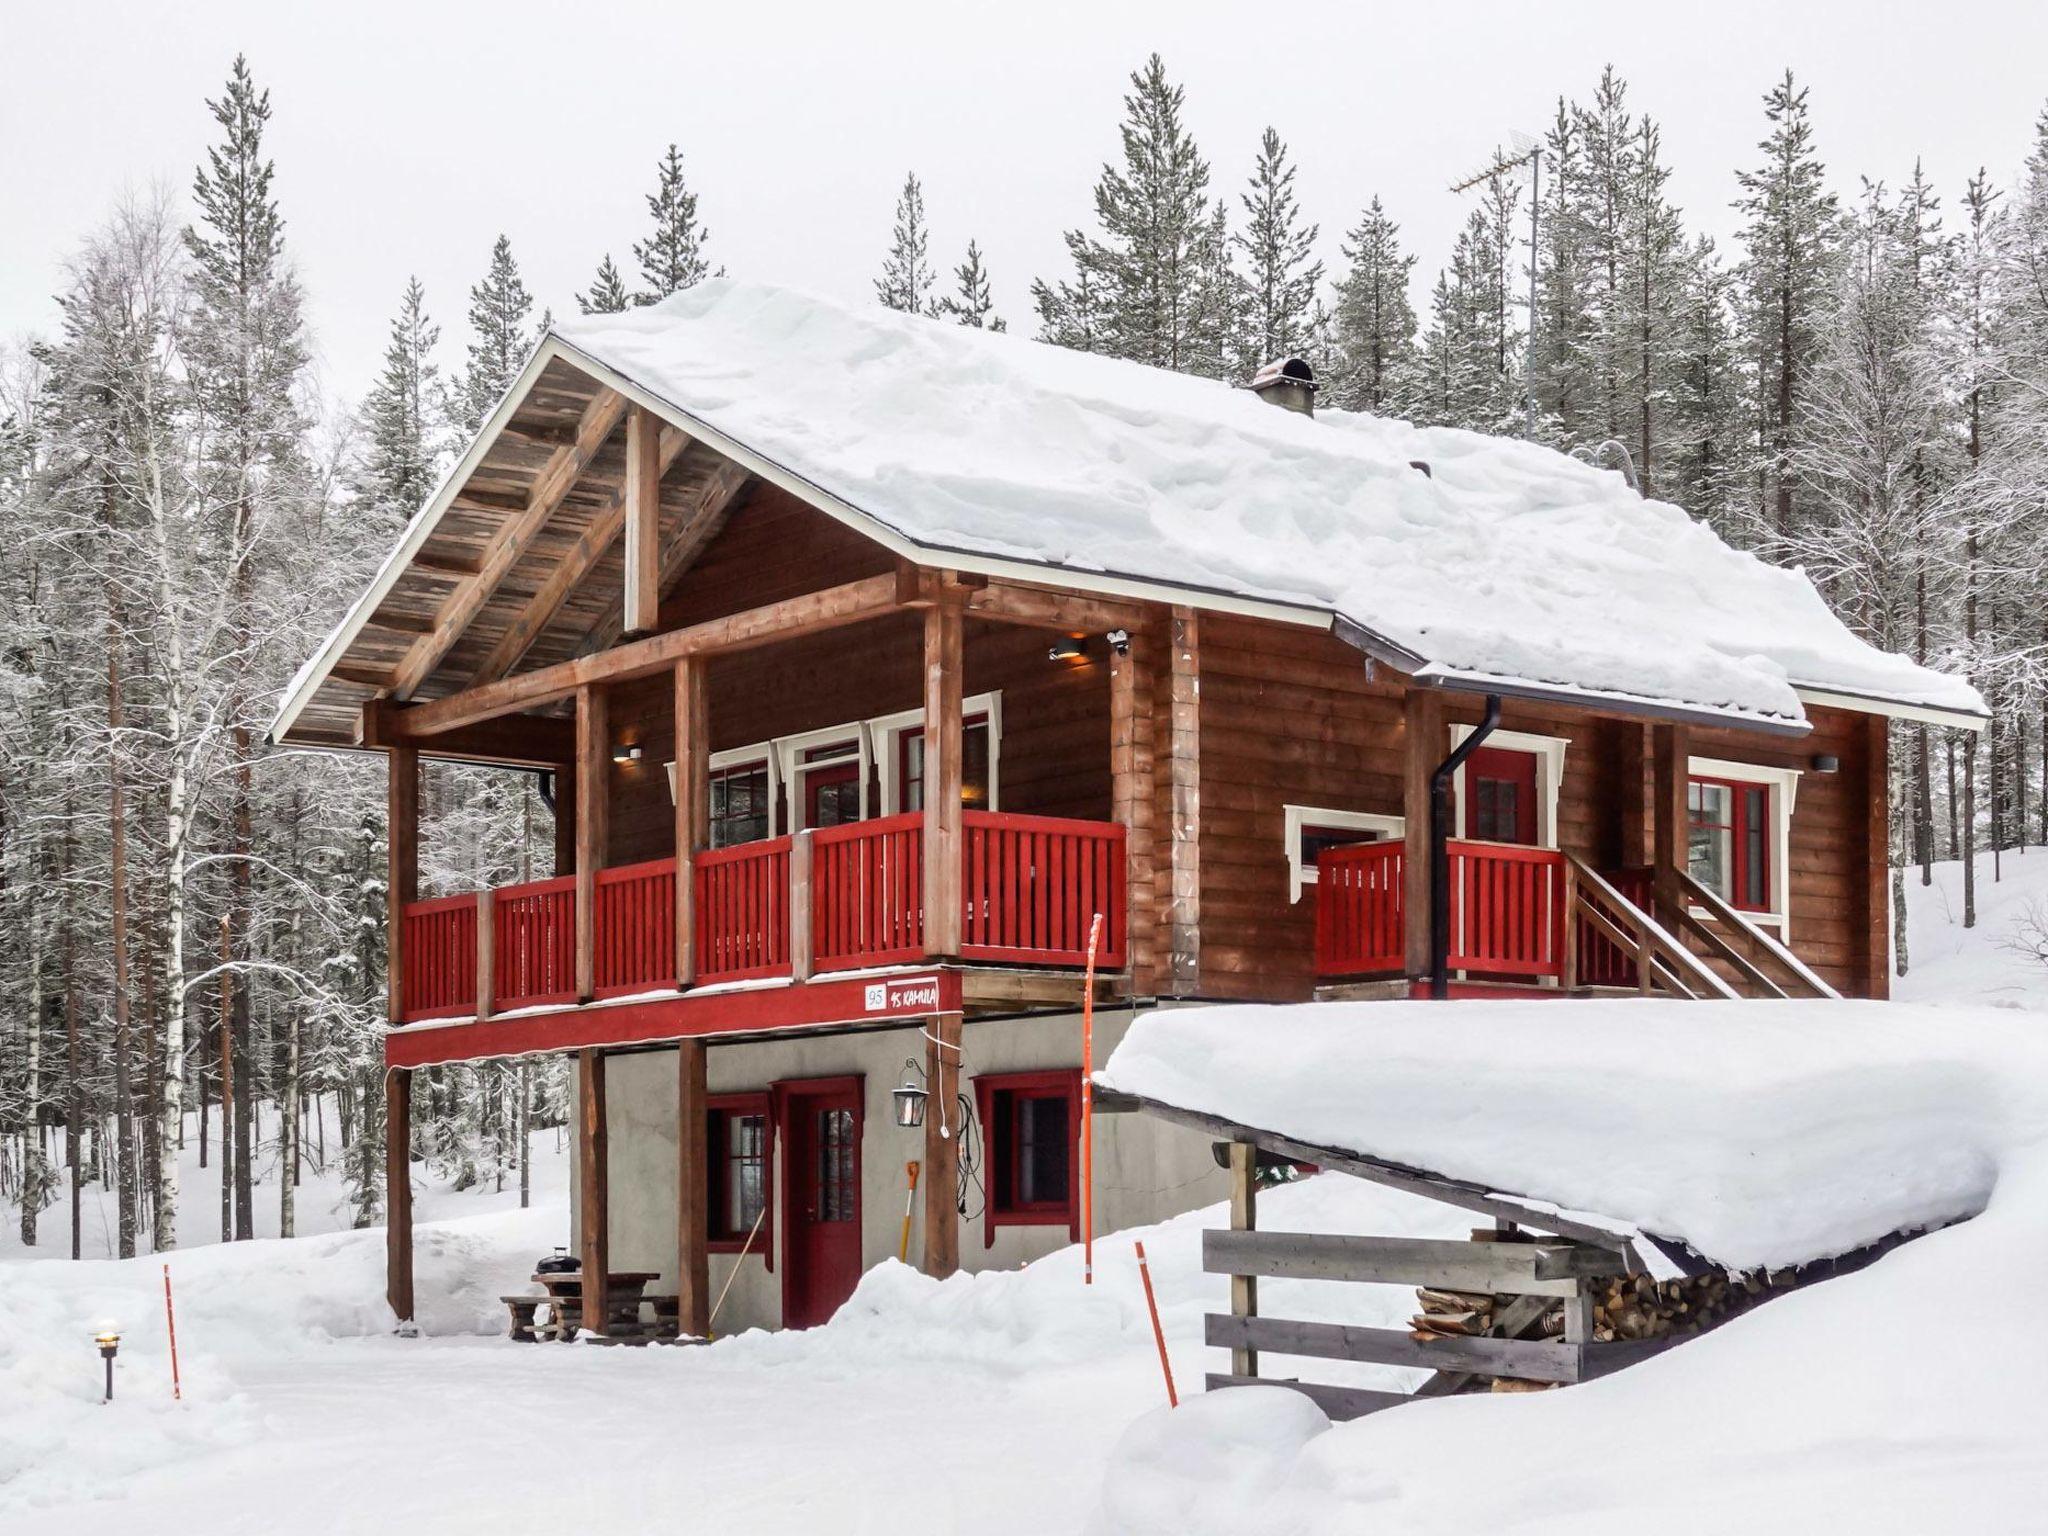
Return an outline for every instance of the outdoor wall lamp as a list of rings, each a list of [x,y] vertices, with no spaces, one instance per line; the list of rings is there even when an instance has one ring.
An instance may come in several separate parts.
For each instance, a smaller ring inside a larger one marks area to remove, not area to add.
[[[641,746],[637,744],[619,746],[613,750],[612,761],[616,764],[625,764],[639,761],[643,755]]]
[[[1078,660],[1083,658],[1085,654],[1084,642],[1078,638],[1066,637],[1054,642],[1048,653],[1048,659],[1057,662]]]
[[[1821,754],[1811,757],[1811,766],[1814,772],[1825,774],[1830,774],[1838,772],[1840,767],[1840,760],[1838,756],[1827,754]]]
[[[114,1380],[114,1362],[121,1337],[112,1325],[103,1325],[101,1331],[95,1335],[95,1341],[105,1365],[105,1381],[103,1403],[112,1401]]]
[[[925,1073],[914,1058],[906,1058],[903,1082],[893,1091],[896,1124],[903,1128],[917,1128],[923,1126],[929,1094],[924,1082]]]

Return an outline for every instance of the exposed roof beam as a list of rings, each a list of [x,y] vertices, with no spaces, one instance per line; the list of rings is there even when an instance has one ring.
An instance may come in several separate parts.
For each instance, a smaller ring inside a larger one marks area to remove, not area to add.
[[[626,408],[626,399],[615,390],[601,387],[579,417],[573,440],[557,448],[536,476],[523,509],[500,526],[481,555],[478,574],[451,593],[438,612],[432,632],[421,637],[395,672],[394,696],[406,699],[430,675],[554,514],[583,471],[615,429]]]
[[[660,460],[661,419],[643,406],[633,405],[627,416],[625,485],[620,499],[624,525],[623,583],[624,627],[628,633],[645,633],[656,629],[660,588],[660,483],[667,465]]]
[[[623,493],[601,511],[562,557],[470,677],[467,687],[475,688],[502,678],[514,668],[552,621],[562,605],[616,539],[627,518],[628,500]],[[659,481],[690,441],[676,428],[666,427],[660,432],[655,479]]]
[[[722,457],[695,494],[677,532],[662,552],[657,587],[657,599],[673,585],[693,558],[718,531],[738,494],[752,476],[745,467]],[[584,636],[577,649],[585,654],[610,647],[625,629],[623,602],[613,605]]]
[[[889,572],[644,638],[389,714],[390,728],[409,740],[420,741],[439,733],[505,714],[529,710],[573,694],[582,686],[621,682],[658,673],[682,657],[729,652],[840,627],[893,613],[898,609],[896,575]]]

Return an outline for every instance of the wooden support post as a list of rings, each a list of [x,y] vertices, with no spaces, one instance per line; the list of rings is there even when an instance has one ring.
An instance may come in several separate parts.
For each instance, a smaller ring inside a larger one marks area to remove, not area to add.
[[[1431,968],[1429,917],[1431,906],[1431,854],[1430,819],[1432,774],[1447,752],[1441,693],[1412,687],[1404,696],[1404,761],[1403,784],[1404,844],[1403,882],[1404,968],[1411,981],[1427,981]]]
[[[607,1282],[609,1270],[608,1219],[608,1134],[606,1080],[606,1057],[595,1049],[580,1050],[578,1077],[579,1135],[576,1147],[580,1218],[581,1298],[582,1326],[600,1335],[608,1332]]]
[[[390,1022],[400,1022],[404,1012],[404,911],[417,898],[420,765],[416,749],[398,744],[387,751],[387,898],[388,920],[387,957],[387,1009]]]
[[[693,856],[706,844],[709,816],[709,744],[706,661],[688,656],[677,663],[674,678],[675,753],[674,758],[674,851],[676,863],[675,937],[677,985],[683,989],[692,986],[696,976]]]
[[[660,422],[651,412],[636,404],[628,409],[626,422],[624,590],[623,633],[632,637],[657,629],[661,562],[660,531]]]
[[[707,1251],[708,1237],[708,1201],[707,1048],[701,1040],[684,1040],[678,1047],[678,1218],[677,1287],[679,1331],[684,1337],[708,1337],[710,1304]]]
[[[962,736],[964,604],[957,593],[946,591],[924,613],[924,712],[923,735],[925,817],[923,854],[924,940],[926,955],[936,958],[958,954],[962,913]]]
[[[1688,867],[1689,821],[1688,799],[1690,731],[1685,725],[1659,722],[1653,729],[1652,810],[1652,860],[1656,907],[1666,911],[1681,906],[1683,899],[1676,876]]]
[[[479,1021],[487,1019],[493,1010],[495,998],[495,892],[487,888],[480,891],[477,898],[476,979],[475,1013]]]
[[[1168,761],[1170,817],[1170,885],[1166,915],[1170,991],[1176,996],[1196,996],[1200,990],[1201,932],[1200,893],[1200,666],[1198,621],[1194,609],[1176,605],[1170,617]]]
[[[959,1266],[959,1215],[956,1205],[960,1178],[959,1158],[962,1129],[958,1102],[962,1030],[961,1013],[934,1015],[927,1024],[926,1070],[930,1096],[925,1122],[924,1169],[923,1269],[927,1275],[942,1279],[956,1272]]]
[[[1578,890],[1576,866],[1568,859],[1563,862],[1562,877],[1556,887],[1561,907],[1557,928],[1562,946],[1560,988],[1567,993],[1575,990],[1579,983],[1579,963]]]
[[[1866,817],[1863,878],[1856,883],[1854,903],[1858,924],[1852,943],[1857,970],[1849,979],[1851,988],[1870,999],[1888,999],[1892,967],[1892,933],[1890,914],[1888,767],[1890,722],[1883,716],[1871,715],[1860,721],[1865,739],[1863,797]]]
[[[1584,1280],[1575,1281],[1575,1291],[1563,1300],[1564,1340],[1568,1345],[1583,1346],[1594,1342],[1595,1301],[1590,1284]]]
[[[812,873],[814,852],[811,829],[800,829],[792,835],[790,853],[790,959],[792,980],[799,982],[810,980],[814,966],[813,909]]]
[[[386,1119],[386,1202],[387,1300],[396,1321],[403,1325],[413,1320],[415,1307],[412,1247],[412,1195],[410,1183],[410,1071],[393,1068],[385,1073]]]
[[[606,691],[597,686],[585,686],[577,691],[576,718],[577,732],[575,898],[575,983],[579,1001],[590,1002],[595,992],[596,918],[596,874],[607,858],[608,827],[609,735]]]
[[[1133,994],[1149,995],[1158,989],[1155,965],[1158,913],[1155,891],[1156,859],[1155,761],[1151,640],[1144,631],[1131,629],[1126,651],[1112,654],[1110,666],[1112,817],[1126,830],[1127,949]]]
[[[1229,1145],[1230,1203],[1231,1228],[1235,1231],[1256,1231],[1257,1149],[1249,1143],[1233,1142]],[[1255,1318],[1258,1313],[1256,1276],[1234,1274],[1230,1277],[1231,1313],[1234,1318]],[[1257,1376],[1257,1351],[1249,1346],[1232,1348],[1231,1374],[1248,1377]]]

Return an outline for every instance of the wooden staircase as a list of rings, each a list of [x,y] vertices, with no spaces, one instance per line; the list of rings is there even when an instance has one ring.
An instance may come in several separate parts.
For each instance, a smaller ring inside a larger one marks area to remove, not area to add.
[[[1620,979],[1643,993],[1696,1000],[1748,998],[1839,998],[1839,994],[1772,935],[1682,869],[1630,882],[1636,889],[1626,893],[1617,882],[1567,852],[1568,900],[1583,937],[1574,958],[1583,974],[1568,978],[1569,983],[1601,985]]]

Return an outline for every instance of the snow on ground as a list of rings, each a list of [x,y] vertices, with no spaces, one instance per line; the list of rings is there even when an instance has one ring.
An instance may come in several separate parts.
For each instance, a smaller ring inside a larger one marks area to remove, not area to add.
[[[1941,1004],[1965,1002],[2048,1012],[2048,961],[2019,949],[2034,931],[2048,936],[2048,848],[2034,846],[1976,858],[1977,925],[1963,928],[1962,863],[1953,860],[1934,864],[1932,886],[1921,887],[1917,868],[1906,871],[1909,973],[1894,982],[1894,996],[1901,1000]]]

